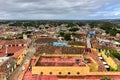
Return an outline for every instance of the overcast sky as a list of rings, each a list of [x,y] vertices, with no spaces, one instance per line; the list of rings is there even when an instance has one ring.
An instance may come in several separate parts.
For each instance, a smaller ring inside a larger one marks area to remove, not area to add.
[[[0,19],[33,19],[69,19],[75,20],[90,19],[120,19],[120,0],[0,0]]]

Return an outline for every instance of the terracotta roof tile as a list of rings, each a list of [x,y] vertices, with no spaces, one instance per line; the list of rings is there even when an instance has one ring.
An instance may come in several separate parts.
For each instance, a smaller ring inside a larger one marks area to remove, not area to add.
[[[26,48],[22,46],[18,46],[16,47],[7,47],[7,52],[10,53],[15,53],[24,48]],[[6,48],[2,48],[1,50],[0,48],[0,57],[2,57],[6,55]]]
[[[74,45],[85,46],[86,44],[86,43],[78,41],[71,41],[73,42],[68,42],[68,45]]]
[[[42,53],[55,54],[82,54],[84,52],[84,48],[68,47],[64,47],[52,46],[40,46],[37,48],[37,52],[36,55],[42,54]]]
[[[48,43],[52,42],[56,42],[58,40],[54,38],[39,38],[34,42],[38,43],[42,42],[43,43],[50,42]]]
[[[19,39],[17,40],[2,40],[0,43],[0,45],[4,45],[15,44],[26,44],[27,42],[27,40]]]

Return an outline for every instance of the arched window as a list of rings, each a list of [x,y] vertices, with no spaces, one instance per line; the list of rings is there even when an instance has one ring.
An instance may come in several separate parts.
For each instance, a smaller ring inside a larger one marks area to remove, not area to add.
[[[63,73],[59,72],[59,76],[60,75]]]
[[[51,75],[52,75],[52,72],[48,73]]]
[[[68,76],[69,75],[72,73],[68,72]]]
[[[77,72],[77,75],[81,74],[79,73],[81,72]]]
[[[42,75],[43,75],[43,72],[39,73]]]

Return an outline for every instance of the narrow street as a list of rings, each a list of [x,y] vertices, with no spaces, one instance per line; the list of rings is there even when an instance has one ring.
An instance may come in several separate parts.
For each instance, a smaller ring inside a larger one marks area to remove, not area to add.
[[[87,40],[87,48],[91,48],[90,38],[88,36],[86,42]]]
[[[31,60],[34,55],[34,54],[36,51],[34,47],[32,46],[31,45],[28,49],[28,53],[27,54],[24,58],[22,63],[19,67],[18,65],[18,69],[17,67],[16,69],[11,76],[9,80],[17,80],[18,76],[22,73],[23,70],[22,69],[23,65],[28,61]]]

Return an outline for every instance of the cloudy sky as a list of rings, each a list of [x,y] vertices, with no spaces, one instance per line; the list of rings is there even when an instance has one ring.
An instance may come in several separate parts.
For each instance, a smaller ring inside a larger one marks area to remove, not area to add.
[[[26,19],[24,20],[31,19],[64,19],[70,20],[69,19],[75,20],[92,19],[120,19],[120,0],[0,0],[0,19]]]

